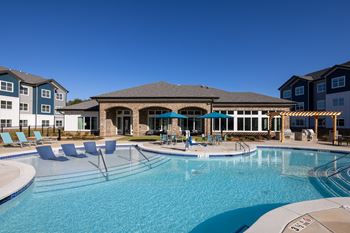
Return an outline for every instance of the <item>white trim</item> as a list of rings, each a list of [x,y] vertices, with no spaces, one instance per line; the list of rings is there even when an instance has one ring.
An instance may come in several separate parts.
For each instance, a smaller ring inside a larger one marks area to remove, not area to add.
[[[1,80],[0,83],[0,91],[12,93],[14,92],[14,83],[13,82],[5,81]],[[3,82],[4,84],[5,82],[6,88],[6,90],[3,90],[1,87]],[[11,91],[7,90],[7,85],[10,84],[11,86]]]
[[[20,85],[20,95],[25,96],[29,96],[29,87],[27,86]],[[21,88],[26,89],[27,90],[27,94],[25,94],[21,93]]]
[[[29,104],[27,103],[20,102],[20,106],[19,107],[20,111],[25,112],[29,112]],[[27,110],[25,110],[21,109],[21,103],[23,105],[27,105]]]
[[[304,88],[305,90],[304,86],[297,86],[299,87],[295,87],[295,96],[301,96],[305,94],[305,92]]]
[[[41,96],[42,98],[51,99],[51,90],[45,89],[41,89]],[[49,93],[49,97],[43,95],[44,91],[47,91]]]
[[[9,100],[0,100],[0,105],[0,109],[7,110],[12,110],[13,108],[13,102]],[[2,103],[1,102],[5,102],[5,108],[2,108]],[[8,108],[9,105],[11,105],[11,108]]]
[[[46,104],[41,104],[41,113],[51,113],[51,106]],[[48,106],[49,107],[49,111],[43,111],[43,107],[45,106]]]
[[[64,101],[64,94],[62,93],[55,93],[55,99],[59,101]],[[58,95],[62,96],[62,98],[60,98],[62,99],[58,98]]]
[[[331,79],[331,85],[332,89],[336,89],[338,88],[345,87],[346,85],[346,77],[344,76],[338,76],[340,77],[335,77]],[[343,85],[340,86],[335,86],[333,82],[335,80],[337,80],[338,85],[339,85],[339,80],[343,80],[344,82],[343,81]]]

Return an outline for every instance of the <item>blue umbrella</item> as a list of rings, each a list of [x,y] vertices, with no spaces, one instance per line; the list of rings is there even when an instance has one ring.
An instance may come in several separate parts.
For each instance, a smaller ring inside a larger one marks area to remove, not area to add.
[[[156,116],[156,118],[169,119],[174,119],[172,118],[180,119],[184,119],[189,117],[173,112],[166,112],[168,113],[164,113]]]
[[[233,117],[225,114],[224,114],[216,112],[212,112],[207,114],[197,117],[203,119],[224,119],[231,118]],[[221,134],[222,136],[222,131],[223,131],[221,127]],[[212,134],[212,129],[210,130],[211,132]]]
[[[198,118],[207,119],[211,118],[212,119],[222,119],[231,118],[233,117],[225,114],[224,114],[216,112],[212,112],[198,117]]]
[[[173,112],[166,112],[168,113],[164,113],[156,116],[156,118],[165,119],[175,119],[173,118],[178,119],[185,119],[189,117]],[[170,123],[171,125],[171,122]]]

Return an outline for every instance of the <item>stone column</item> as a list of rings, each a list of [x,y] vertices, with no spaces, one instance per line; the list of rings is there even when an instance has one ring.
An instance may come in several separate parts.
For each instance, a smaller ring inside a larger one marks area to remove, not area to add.
[[[133,136],[140,136],[139,118],[139,109],[135,108],[133,108],[132,111],[132,120],[133,132]]]
[[[106,136],[106,112],[102,104],[100,104],[99,109],[99,121],[100,125],[99,130],[99,135],[103,137]]]

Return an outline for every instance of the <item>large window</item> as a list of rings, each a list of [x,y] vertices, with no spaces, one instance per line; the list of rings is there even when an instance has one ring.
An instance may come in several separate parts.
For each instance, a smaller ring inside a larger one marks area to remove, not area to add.
[[[234,121],[233,114],[234,116],[234,111],[216,111],[226,115],[232,116],[231,118],[221,119],[213,119],[213,130],[216,131],[222,131],[220,130],[227,131],[233,131],[234,129]]]
[[[344,87],[345,85],[346,79],[345,81],[345,76],[339,76],[341,77],[336,77],[331,79],[331,85],[332,89]]]
[[[49,105],[42,104],[41,107],[41,112],[44,113],[51,113],[51,106]]]
[[[41,91],[41,97],[44,98],[49,98],[50,100],[51,96],[51,90],[43,89]]]
[[[262,128],[263,131],[267,131],[268,130],[268,126],[269,122],[268,119],[270,118],[263,117],[265,118],[261,118],[261,122]]]
[[[99,129],[97,127],[97,117],[78,117],[78,130],[91,130],[91,131]]]
[[[14,84],[11,82],[4,81],[0,81],[0,91],[9,92],[13,92],[14,90]]]
[[[295,96],[299,96],[304,95],[304,86],[299,86],[295,88]]]
[[[28,112],[29,108],[28,109],[28,104],[26,103],[20,103],[20,110],[23,111]]]
[[[160,131],[163,130],[168,130],[168,119],[161,119],[156,117],[156,116],[170,111],[166,110],[149,110],[148,113],[148,125],[150,130]]]
[[[238,114],[237,121],[237,130],[240,131],[258,131],[259,129],[259,118],[257,117],[258,113],[258,111],[238,111],[237,114]],[[243,116],[240,116],[241,115]]]
[[[333,101],[333,106],[344,106],[344,98],[342,97],[338,97],[340,98],[333,98],[332,103]]]
[[[324,110],[325,108],[325,100],[318,100],[317,103],[317,110]]]
[[[12,109],[12,101],[7,101],[1,100],[1,109]]]
[[[318,83],[317,86],[317,93],[321,93],[325,92],[326,87],[325,82],[320,82],[322,83]]]
[[[10,119],[1,119],[0,122],[0,127],[12,127],[12,120]]]
[[[21,95],[25,95],[28,96],[29,94],[29,88],[24,86],[20,86],[20,93]]]
[[[203,131],[203,121],[205,120],[198,118],[198,117],[202,115],[202,111],[198,109],[197,110],[195,109],[192,110],[190,109],[186,110],[181,110],[179,113],[188,117],[187,119],[181,119],[179,120],[179,124],[181,128],[181,130],[188,130],[192,132],[198,133],[202,133]],[[215,122],[214,125],[216,125]]]
[[[289,99],[287,98],[291,98],[291,90],[284,90],[283,92],[283,96],[282,94],[283,98]]]

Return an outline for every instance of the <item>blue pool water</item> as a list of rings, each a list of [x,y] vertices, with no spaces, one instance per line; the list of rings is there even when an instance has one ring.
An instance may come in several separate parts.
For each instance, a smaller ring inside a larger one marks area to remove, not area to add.
[[[339,154],[299,150],[260,149],[249,156],[229,157],[203,160],[191,158],[171,157],[158,166],[133,175],[109,181],[72,189],[68,188],[59,191],[35,192],[37,183],[20,198],[0,207],[0,232],[140,232],[213,232],[213,229],[220,229],[220,232],[232,232],[244,225],[250,225],[262,214],[283,204],[313,199],[322,198],[320,192],[310,183],[307,174],[310,169],[333,160]]]

